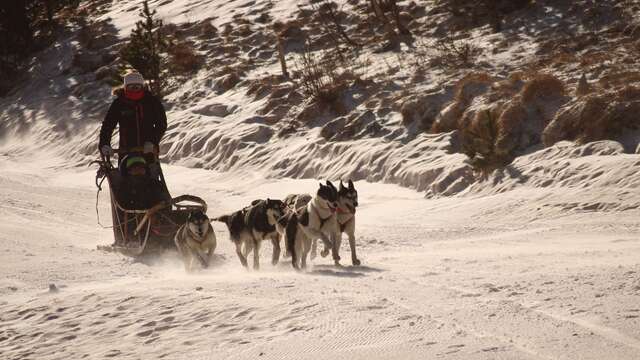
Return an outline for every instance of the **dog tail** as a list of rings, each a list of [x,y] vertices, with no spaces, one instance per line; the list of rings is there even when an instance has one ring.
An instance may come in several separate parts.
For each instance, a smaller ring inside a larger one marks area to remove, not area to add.
[[[295,246],[296,237],[296,233],[298,229],[298,220],[296,214],[291,214],[287,223],[285,232],[287,249],[292,259],[292,265],[295,269],[299,269],[298,264]]]
[[[212,218],[212,220],[225,223],[228,223],[230,218],[230,215],[222,215],[222,216],[214,218]]]

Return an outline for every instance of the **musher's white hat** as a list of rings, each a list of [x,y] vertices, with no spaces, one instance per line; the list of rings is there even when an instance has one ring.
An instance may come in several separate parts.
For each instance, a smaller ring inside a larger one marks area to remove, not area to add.
[[[137,84],[144,85],[144,79],[142,75],[138,72],[134,71],[131,71],[124,75],[124,84],[125,88],[128,85],[133,84]]]

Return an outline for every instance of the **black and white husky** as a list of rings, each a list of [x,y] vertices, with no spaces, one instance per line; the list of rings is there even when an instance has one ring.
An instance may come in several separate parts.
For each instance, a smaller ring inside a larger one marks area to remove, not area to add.
[[[285,198],[284,202],[290,210],[287,216],[278,222],[278,230],[285,234],[287,249],[292,258],[292,264],[294,268],[306,267],[306,259],[313,241],[319,239],[324,243],[325,247],[321,254],[323,257],[328,255],[330,249],[332,249],[334,262],[338,265],[340,259],[335,244],[335,238],[339,232],[336,213],[338,206],[338,191],[331,182],[327,180],[326,185],[321,184],[314,198],[307,194],[290,195]]]
[[[210,220],[203,211],[194,211],[189,214],[187,221],[179,229],[174,238],[177,249],[183,260],[186,270],[190,272],[194,269],[197,262],[199,262],[202,268],[208,268],[215,249],[217,244],[215,234],[211,225]]]
[[[358,267],[361,263],[356,254],[355,237],[355,219],[356,209],[358,206],[358,194],[352,181],[350,179],[346,188],[340,180],[338,195],[337,219],[339,232],[336,238],[335,248],[339,250],[341,243],[343,233],[346,233],[348,237],[351,252],[352,264]]]
[[[253,265],[254,269],[259,269],[259,254],[260,244],[262,240],[271,240],[273,245],[272,264],[275,265],[278,263],[280,254],[280,236],[275,226],[279,218],[283,217],[284,213],[284,203],[280,200],[270,199],[253,201],[252,205],[227,215],[221,216],[213,220],[224,222],[226,224],[230,234],[230,238],[234,243],[236,247],[236,252],[243,266],[247,267],[247,256],[252,250],[254,257]]]

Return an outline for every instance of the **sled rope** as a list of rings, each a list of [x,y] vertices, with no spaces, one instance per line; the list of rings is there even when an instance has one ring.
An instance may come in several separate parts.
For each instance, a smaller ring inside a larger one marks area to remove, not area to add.
[[[96,184],[98,188],[96,195],[95,210],[96,210],[97,220],[98,225],[105,229],[113,228],[113,226],[105,226],[101,223],[100,219],[99,210],[99,195],[102,190],[102,184],[106,178],[107,177],[101,177],[103,178],[99,181],[97,176],[96,178]]]

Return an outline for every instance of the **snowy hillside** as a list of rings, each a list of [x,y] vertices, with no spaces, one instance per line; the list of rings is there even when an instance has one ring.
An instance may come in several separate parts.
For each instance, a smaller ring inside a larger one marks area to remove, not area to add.
[[[497,33],[493,17],[453,6],[467,2],[450,0],[399,1],[396,15],[387,1],[384,11],[398,36],[395,43],[366,0],[348,0],[323,8],[324,1],[290,0],[150,0],[168,35],[184,51],[186,68],[169,78],[164,98],[169,124],[160,148],[163,167],[172,195],[195,194],[207,201],[209,217],[230,213],[259,198],[281,199],[292,193],[314,193],[320,179],[353,179],[359,195],[355,238],[362,266],[351,266],[348,242],[343,239],[341,268],[328,258],[317,257],[305,273],[292,270],[289,258],[271,266],[271,244],[263,244],[260,271],[242,269],[225,225],[214,223],[218,243],[212,268],[188,275],[174,251],[145,263],[96,248],[113,242],[113,230],[97,225],[96,210],[103,225],[110,225],[108,195],[102,191],[96,200],[95,167],[86,166],[97,157],[98,131],[121,72],[120,50],[138,19],[140,0],[88,0],[72,11],[60,13],[66,24],[52,45],[30,58],[20,82],[0,102],[0,359],[369,359],[640,359],[640,146],[640,0],[505,1]],[[317,99],[304,92],[305,57],[324,60],[316,64],[334,77]],[[278,55],[279,38],[291,77],[283,76]],[[327,10],[331,8],[344,34],[337,33]]]
[[[256,171],[267,177],[346,178],[399,184],[435,195],[450,195],[465,192],[482,178],[465,161],[471,144],[471,153],[488,141],[503,162],[564,140],[588,141],[608,139],[622,141],[626,153],[636,152],[635,120],[631,115],[637,106],[640,93],[632,84],[639,81],[635,41],[638,35],[630,1],[559,5],[542,1],[506,15],[502,32],[494,34],[489,26],[467,24],[435,2],[401,3],[401,19],[413,36],[395,51],[379,51],[384,42],[366,4],[355,1],[338,5],[346,32],[363,45],[351,61],[354,78],[340,85],[332,102],[313,101],[301,90],[300,79],[287,80],[280,75],[274,25],[283,39],[289,71],[295,71],[306,41],[319,49],[332,50],[324,26],[313,6],[303,1],[150,1],[175,37],[193,47],[205,62],[196,73],[172,78],[165,100],[169,113],[169,129],[162,145],[162,157],[167,162],[230,172]],[[1,145],[5,152],[31,151],[30,146],[49,147],[73,159],[73,166],[93,158],[96,151],[97,129],[111,99],[111,87],[104,82],[116,72],[117,48],[128,35],[137,18],[140,5],[137,1],[90,1],[77,12],[89,25],[70,27],[53,46],[34,57],[28,80],[0,102]],[[454,54],[441,49],[450,36],[455,47],[469,44],[480,51],[468,66],[440,64],[457,61]],[[498,124],[496,139],[486,139],[481,128],[488,108]],[[576,89],[583,74],[587,79],[581,91]],[[94,37],[88,45],[83,38],[87,32]]]

